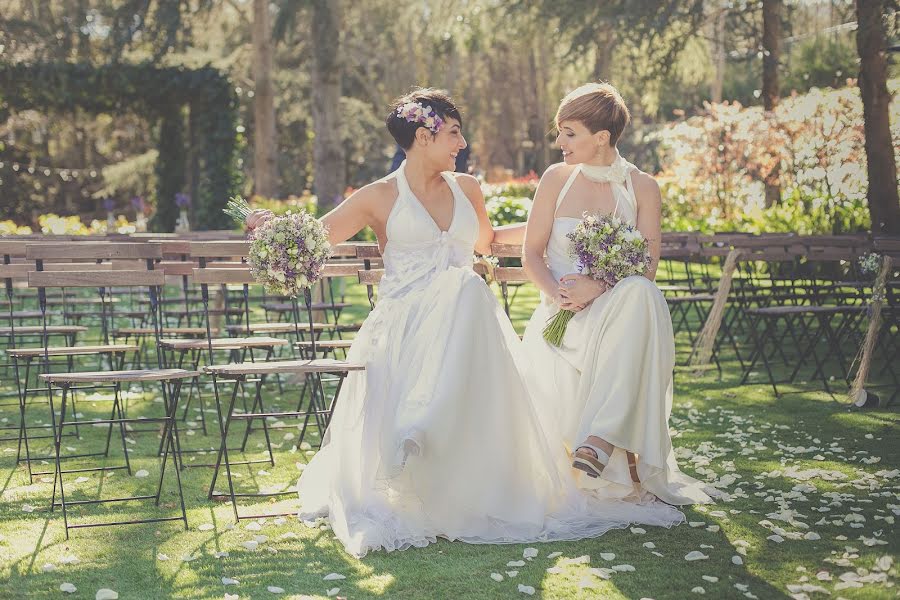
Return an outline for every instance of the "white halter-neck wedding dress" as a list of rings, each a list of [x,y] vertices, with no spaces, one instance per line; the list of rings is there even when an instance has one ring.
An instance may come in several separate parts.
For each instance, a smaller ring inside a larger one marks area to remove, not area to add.
[[[646,499],[648,491],[669,504],[683,505],[710,502],[713,489],[679,471],[667,425],[672,409],[675,354],[673,328],[666,300],[655,283],[642,276],[632,276],[621,281],[570,320],[560,347],[551,346],[543,338],[543,329],[559,308],[544,295],[527,326],[522,345],[529,366],[523,369],[534,399],[542,413],[554,416],[543,423],[550,442],[561,441],[570,453],[593,435],[605,440],[616,447],[600,478],[591,478],[580,472],[576,475],[579,486],[593,490],[598,496]],[[619,156],[609,168],[577,164],[557,197],[557,211],[578,176],[608,184],[616,204],[612,214],[636,227],[638,206],[631,177],[637,168]],[[547,264],[556,279],[580,271],[570,252],[571,243],[567,236],[582,219],[555,215],[546,250]],[[641,484],[634,485],[628,466],[625,450],[638,454],[637,471]]]
[[[348,360],[365,363],[366,371],[348,375],[321,449],[305,468],[298,485],[302,519],[327,516],[333,530],[348,552],[359,557],[375,549],[393,550],[424,546],[440,537],[474,543],[506,543],[575,539],[595,536],[630,523],[670,526],[684,520],[680,511],[661,503],[638,505],[617,501],[597,501],[574,488],[563,448],[549,446],[512,354],[519,340],[491,290],[471,268],[479,224],[475,211],[450,172],[443,175],[455,198],[450,229],[442,232],[406,183],[405,162],[395,174],[399,193],[386,224],[388,240],[384,252],[385,275],[380,285],[377,305],[365,321],[352,345]]]

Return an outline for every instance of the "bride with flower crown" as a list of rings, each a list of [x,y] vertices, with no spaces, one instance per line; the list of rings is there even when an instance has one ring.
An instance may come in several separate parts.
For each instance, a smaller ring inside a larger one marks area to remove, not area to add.
[[[678,470],[668,426],[673,394],[674,338],[667,302],[653,281],[660,255],[661,198],[657,183],[619,155],[616,144],[630,117],[619,93],[609,84],[589,84],[573,91],[562,100],[555,119],[565,162],[550,166],[540,181],[529,217],[524,248],[524,265],[530,279],[540,288],[542,299],[526,329],[522,344],[528,366],[523,371],[539,407],[545,404],[551,417],[544,424],[551,442],[558,441],[567,448],[580,485],[599,496],[643,499],[652,495],[674,506],[710,502],[716,491]],[[577,263],[570,257],[568,236],[587,212],[614,215],[636,227],[649,242],[652,263],[644,275],[625,278],[610,288],[580,272]],[[575,312],[559,347],[549,344],[541,335],[545,326],[560,308]]]
[[[367,225],[374,230],[382,250],[385,269],[376,306],[360,328],[347,360],[366,363],[366,371],[348,375],[321,448],[304,470],[298,485],[302,518],[325,517],[348,552],[359,557],[374,549],[393,550],[424,546],[440,537],[474,543],[504,543],[580,539],[633,523],[670,526],[685,519],[677,509],[658,502],[644,504],[595,499],[574,487],[564,449],[548,442],[513,355],[519,340],[491,290],[472,269],[473,250],[488,254],[492,242],[521,241],[521,231],[492,230],[478,182],[472,176],[453,174],[456,154],[465,146],[461,115],[448,96],[438,90],[419,89],[397,100],[387,118],[387,128],[408,157],[395,173],[360,189],[324,218],[332,245],[347,240]],[[250,229],[270,215],[258,210],[247,218]]]

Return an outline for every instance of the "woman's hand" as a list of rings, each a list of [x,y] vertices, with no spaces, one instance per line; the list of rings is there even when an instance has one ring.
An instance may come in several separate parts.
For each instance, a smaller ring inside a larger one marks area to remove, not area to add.
[[[582,309],[588,305],[595,299],[607,291],[608,287],[605,283],[593,279],[587,276],[579,274],[570,274],[560,278],[559,294],[562,301],[561,306],[566,309],[575,312]],[[577,310],[565,304],[581,307]]]
[[[246,226],[249,232],[263,224],[274,216],[270,210],[264,209],[255,209],[246,217]]]

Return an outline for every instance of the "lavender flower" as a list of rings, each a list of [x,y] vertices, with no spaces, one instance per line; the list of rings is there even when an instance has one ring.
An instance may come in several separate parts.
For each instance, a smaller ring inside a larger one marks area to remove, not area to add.
[[[140,196],[136,196],[131,199],[132,206],[136,211],[136,212],[140,213],[144,211],[145,205],[143,198]]]
[[[185,209],[191,206],[191,198],[189,194],[183,193],[176,193],[175,198],[175,203],[177,207],[181,209]]]
[[[102,204],[106,212],[112,212],[115,207],[115,200],[110,197],[106,197],[102,200]]]

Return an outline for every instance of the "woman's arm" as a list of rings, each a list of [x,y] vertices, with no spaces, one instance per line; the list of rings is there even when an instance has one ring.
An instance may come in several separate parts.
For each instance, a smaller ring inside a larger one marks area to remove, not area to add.
[[[538,185],[527,223],[522,260],[525,271],[529,278],[545,295],[564,308],[570,308],[564,304],[559,292],[559,284],[546,264],[544,256],[551,233],[555,216],[557,197],[565,180],[565,171],[561,165],[553,165],[545,172]]]
[[[377,200],[384,182],[375,182],[358,190],[319,220],[328,228],[329,243],[333,246],[348,240],[370,223],[373,203]],[[275,216],[270,210],[258,209],[251,212],[246,219],[247,230],[253,230]]]
[[[329,242],[333,246],[346,241],[350,239],[365,227],[370,224],[373,212],[372,207],[378,197],[384,182],[375,182],[359,189],[324,216],[320,220],[329,230]]]
[[[651,258],[651,262],[644,274],[651,281],[655,280],[657,270],[660,258],[661,246],[661,193],[658,185],[654,178],[645,173],[637,173],[632,177],[637,201],[637,228],[648,241]]]
[[[502,226],[494,227],[494,243],[501,244],[520,245],[524,244],[527,223],[516,223]]]
[[[476,213],[479,224],[479,233],[475,245],[475,249],[479,254],[488,255],[491,253],[491,243],[498,241],[495,237],[495,233],[486,211],[484,197],[478,180],[470,175],[460,174],[455,177],[462,190],[472,205]]]

